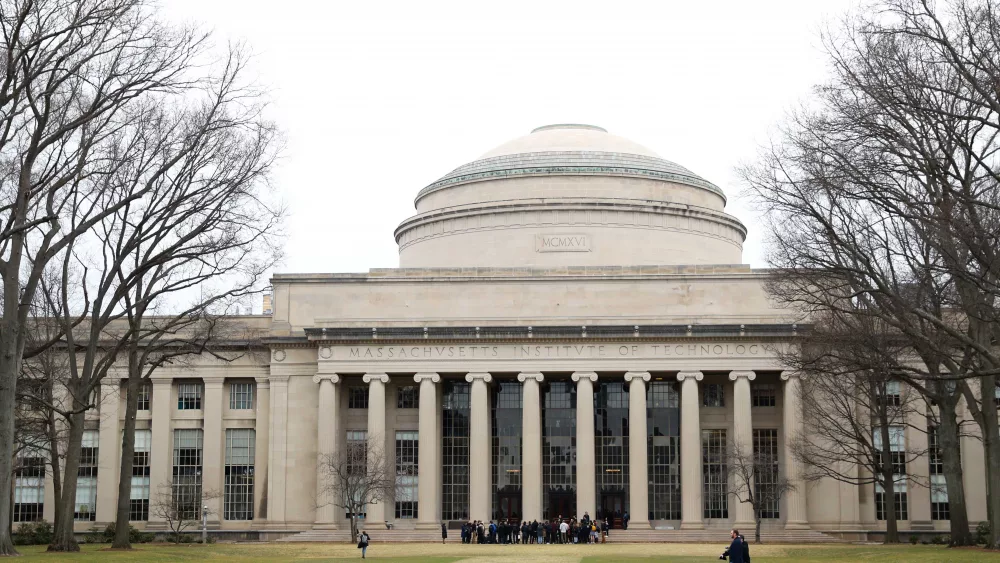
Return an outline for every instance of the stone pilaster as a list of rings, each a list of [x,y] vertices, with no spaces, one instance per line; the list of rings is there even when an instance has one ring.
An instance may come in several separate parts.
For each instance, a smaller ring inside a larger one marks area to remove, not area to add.
[[[629,496],[630,527],[642,528],[649,526],[648,513],[648,472],[646,384],[652,378],[648,372],[627,372],[623,378],[629,383]]]
[[[577,383],[576,438],[577,456],[576,462],[577,474],[577,515],[563,515],[564,517],[577,516],[582,518],[585,513],[589,513],[592,518],[596,517],[596,473],[594,410],[594,393],[593,384],[598,380],[598,375],[593,372],[574,372],[571,377],[573,381]]]
[[[175,406],[174,401],[172,379],[151,379],[152,386],[151,407],[151,441],[152,447],[150,453],[150,500],[155,499],[162,487],[170,487],[172,480],[172,459],[173,455],[172,446],[171,419]],[[149,510],[149,522],[156,528],[163,528],[165,521],[155,515],[153,510]]]
[[[682,509],[681,529],[703,529],[702,464],[699,391],[697,382],[703,379],[702,371],[678,372],[677,378],[681,385],[681,450],[680,461],[681,465]]]
[[[436,495],[436,483],[441,479],[441,468],[437,453],[440,436],[437,426],[437,416],[438,406],[436,385],[441,379],[438,373],[416,373],[413,380],[419,384],[419,399],[418,494],[418,520],[415,526],[419,529],[433,529],[438,527],[440,523],[439,513],[440,502]]]
[[[267,511],[267,494],[266,486],[268,482],[269,440],[270,430],[269,426],[270,414],[270,380],[265,377],[258,377],[256,381],[255,442],[254,502],[255,509],[254,519],[260,521],[266,521],[268,516]]]
[[[541,519],[543,514],[542,439],[541,398],[540,383],[544,381],[544,374],[537,372],[523,372],[518,375],[518,381],[523,382],[522,407],[522,468],[521,472],[522,500],[522,519],[530,521]]]
[[[784,453],[785,477],[794,488],[785,493],[786,509],[786,529],[809,529],[806,504],[807,494],[805,481],[802,477],[802,472],[799,462],[793,454],[791,445],[800,435],[802,431],[801,381],[799,372],[785,371],[780,376],[784,382],[783,403]]]
[[[99,448],[96,517],[97,522],[106,523],[115,521],[117,508],[118,479],[120,471],[119,461],[121,453],[122,437],[119,429],[121,396],[122,391],[119,378],[109,375],[101,383],[100,407]]]
[[[465,380],[471,383],[470,396],[470,519],[488,521],[492,518],[491,496],[491,482],[492,442],[490,418],[490,405],[488,384],[493,380],[489,373],[468,373]]]
[[[340,435],[337,384],[341,378],[336,374],[316,374],[312,380],[319,385],[317,428],[317,469],[316,474],[317,492],[316,496],[317,502],[316,516],[314,528],[337,529],[336,506],[332,503],[336,501],[336,483],[330,476],[330,462],[335,460],[337,439]]]
[[[756,376],[753,371],[731,371],[728,378],[734,382],[733,403],[733,414],[734,415],[732,445],[742,449],[745,455],[752,455],[752,425],[750,382],[754,380]],[[734,527],[747,529],[753,526],[755,521],[752,504],[740,502],[734,497],[730,497],[730,504],[731,512],[735,512]],[[735,507],[731,506],[735,502]]]
[[[267,483],[268,511],[268,521],[283,527],[286,520],[286,490],[288,438],[287,434],[288,422],[288,388],[289,374],[276,374],[272,371],[270,378],[271,396],[269,471],[270,475]]]
[[[219,496],[213,499],[207,499],[203,501],[203,505],[208,507],[209,523],[217,523],[222,520],[222,502],[225,441],[222,416],[225,406],[224,399],[224,377],[207,377],[203,379],[204,393],[202,405],[203,427],[203,490],[219,492]]]
[[[375,448],[379,448],[387,463],[391,457],[391,453],[387,448],[388,440],[385,434],[386,428],[386,399],[385,384],[389,382],[389,376],[384,373],[368,373],[363,376],[363,381],[369,384],[368,419],[368,426],[369,456],[376,455]],[[368,525],[376,527],[387,520],[387,500],[379,503],[372,503],[367,506],[366,521]],[[369,457],[369,464],[373,460]]]

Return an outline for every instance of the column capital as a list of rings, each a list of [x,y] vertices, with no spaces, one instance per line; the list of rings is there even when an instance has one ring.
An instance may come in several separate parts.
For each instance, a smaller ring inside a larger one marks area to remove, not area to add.
[[[384,373],[365,373],[362,379],[364,383],[370,383],[378,381],[384,384],[389,382],[389,376]]]
[[[522,372],[517,375],[517,380],[522,383],[531,378],[541,384],[544,380],[544,375],[540,372]]]
[[[415,374],[413,379],[416,383],[420,383],[424,380],[428,380],[434,383],[439,383],[441,379],[439,374],[434,372],[421,372]]]
[[[781,381],[787,381],[793,378],[798,379],[802,379],[802,372],[795,370],[784,370],[780,375]]]
[[[317,384],[318,384],[325,380],[328,380],[334,384],[339,383],[340,379],[339,375],[335,373],[330,374],[322,373],[317,373],[312,377],[312,381]]]
[[[756,377],[755,372],[751,371],[731,371],[729,374],[729,379],[732,381],[737,381],[737,379],[746,377],[748,381],[754,381]]]
[[[593,372],[574,372],[571,377],[572,381],[577,382],[581,381],[581,379],[588,379],[592,382],[596,382],[598,379],[597,373]]]
[[[483,381],[486,383],[490,383],[492,380],[492,375],[487,372],[471,372],[466,374],[465,379],[467,382],[471,383],[478,379]]]
[[[703,373],[699,371],[682,371],[677,373],[677,380],[682,382],[686,379],[690,379],[694,381],[702,381],[704,377]]]
[[[221,387],[225,381],[225,377],[203,377],[202,381],[206,388],[207,387],[217,386]]]
[[[258,389],[268,389],[270,386],[270,379],[267,377],[256,377],[255,380]]]
[[[624,380],[629,383],[635,379],[640,379],[645,382],[649,382],[651,380],[651,376],[649,372],[628,372],[624,376]]]

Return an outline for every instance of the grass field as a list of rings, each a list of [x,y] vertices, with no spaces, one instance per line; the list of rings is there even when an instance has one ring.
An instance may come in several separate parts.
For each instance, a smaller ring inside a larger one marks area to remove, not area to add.
[[[368,552],[368,559],[412,563],[430,563],[506,561],[511,563],[548,562],[614,563],[663,561],[684,563],[716,561],[723,548],[721,543],[716,545],[674,544],[611,544],[595,546],[487,546],[452,544],[445,546],[434,544],[403,544],[389,545],[374,543]],[[296,561],[345,561],[360,560],[360,551],[352,545],[338,544],[218,544],[206,546],[193,545],[145,544],[130,552],[111,551],[101,545],[84,545],[82,554],[48,554],[43,546],[22,547],[18,549],[26,556],[16,561],[73,561],[103,563],[151,561],[198,561],[246,563]],[[987,552],[977,549],[949,549],[937,546],[826,545],[818,546],[776,546],[756,545],[751,547],[753,563],[801,563],[805,562],[842,563],[867,561],[881,563],[979,563],[1000,562],[1000,553]]]

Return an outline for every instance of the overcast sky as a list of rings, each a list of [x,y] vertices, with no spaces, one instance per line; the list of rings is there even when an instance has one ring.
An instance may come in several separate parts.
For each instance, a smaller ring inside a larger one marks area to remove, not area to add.
[[[752,211],[741,204],[735,167],[751,159],[786,111],[824,79],[827,71],[819,40],[820,29],[855,4],[850,0],[589,2],[585,1],[484,2],[287,0],[162,0],[168,17],[198,23],[216,32],[217,41],[245,40],[257,55],[253,72],[272,90],[274,116],[287,135],[288,145],[275,180],[291,211],[285,258],[279,272],[364,272],[370,268],[399,266],[393,229],[414,212],[413,199],[421,188],[499,144],[549,123],[589,123],[633,140],[721,186],[729,197],[728,212],[740,218],[750,230],[743,261],[757,267],[765,267],[759,227]]]

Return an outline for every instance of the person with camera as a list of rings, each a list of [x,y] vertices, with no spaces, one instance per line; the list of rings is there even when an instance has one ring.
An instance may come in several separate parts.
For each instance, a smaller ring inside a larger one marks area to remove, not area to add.
[[[731,533],[732,543],[719,558],[721,560],[729,559],[730,563],[750,563],[749,548],[743,536],[736,529],[732,529]]]

